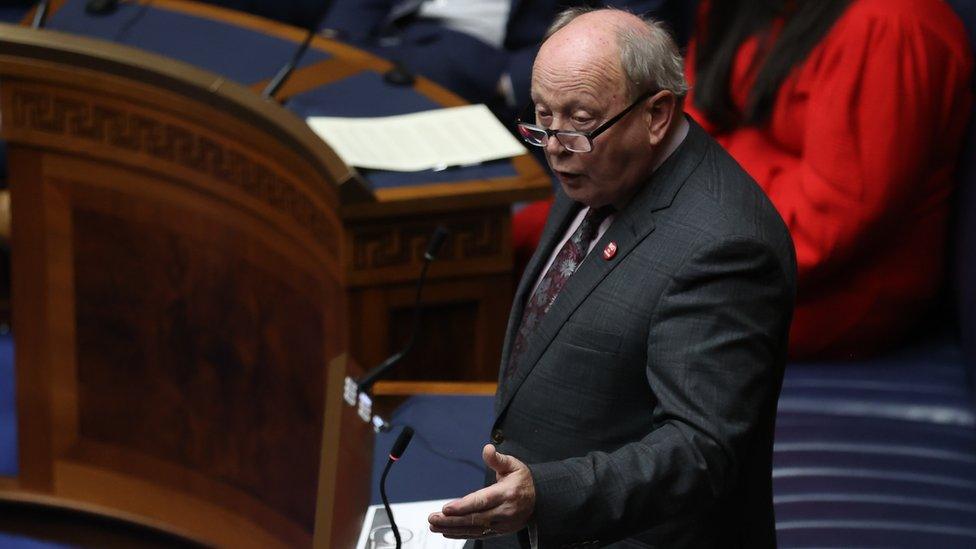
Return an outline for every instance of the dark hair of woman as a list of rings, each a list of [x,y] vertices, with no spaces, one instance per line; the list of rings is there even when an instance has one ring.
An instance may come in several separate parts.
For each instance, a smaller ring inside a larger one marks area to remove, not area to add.
[[[729,131],[741,126],[761,126],[768,120],[779,88],[795,66],[801,64],[838,19],[851,0],[713,0],[696,44],[694,103],[720,131]],[[753,35],[758,36],[759,45],[750,70],[758,69],[743,113],[735,107],[729,88],[733,65],[740,46]],[[772,37],[771,28],[776,18],[784,18],[784,24],[778,35]]]

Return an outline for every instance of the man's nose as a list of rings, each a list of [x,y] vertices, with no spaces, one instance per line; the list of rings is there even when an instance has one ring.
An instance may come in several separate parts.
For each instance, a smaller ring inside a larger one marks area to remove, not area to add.
[[[556,155],[567,152],[565,148],[559,140],[555,135],[548,135],[544,147],[547,154]]]

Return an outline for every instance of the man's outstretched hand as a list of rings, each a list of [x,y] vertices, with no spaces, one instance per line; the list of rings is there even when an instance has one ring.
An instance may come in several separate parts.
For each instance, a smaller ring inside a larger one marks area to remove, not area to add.
[[[514,457],[497,452],[493,445],[489,444],[483,448],[483,460],[496,474],[496,483],[445,505],[440,513],[433,513],[428,518],[431,531],[452,539],[464,539],[486,537],[517,532],[526,526],[533,513],[535,502],[535,489],[529,469],[524,463]]]

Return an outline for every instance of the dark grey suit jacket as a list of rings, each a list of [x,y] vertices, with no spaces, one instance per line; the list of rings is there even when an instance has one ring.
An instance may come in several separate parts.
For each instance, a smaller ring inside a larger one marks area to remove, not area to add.
[[[772,436],[795,292],[795,255],[789,232],[765,194],[729,155],[690,119],[691,128],[683,143],[647,181],[571,277],[530,339],[510,379],[500,378],[492,437],[500,451],[529,463],[537,493],[534,521],[541,548],[619,543],[621,547],[769,547],[775,545],[771,487]],[[559,192],[536,253],[529,264],[516,294],[503,355],[503,373],[528,294],[557,241],[580,206]],[[485,547],[519,546],[514,535],[486,541]],[[601,251],[612,241],[619,247],[613,259],[605,260]]]

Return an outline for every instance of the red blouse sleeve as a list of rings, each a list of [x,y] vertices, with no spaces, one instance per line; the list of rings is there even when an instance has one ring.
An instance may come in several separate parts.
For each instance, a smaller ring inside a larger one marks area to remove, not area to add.
[[[946,199],[926,187],[932,174],[930,167],[952,165],[938,160],[940,155],[956,150],[955,146],[942,147],[942,136],[960,135],[958,128],[968,113],[970,98],[968,86],[973,64],[964,42],[960,47],[946,40],[945,29],[931,27],[933,21],[875,10],[862,14],[845,14],[793,78],[797,80],[782,87],[773,115],[772,127],[799,127],[801,149],[793,152],[775,142],[770,131],[752,128],[739,130],[722,141],[768,194],[789,227],[796,246],[800,279],[827,275],[834,267],[843,265],[856,252],[868,250],[875,238],[884,238],[885,228],[898,223],[909,210],[927,206],[917,202],[923,197],[934,202]],[[786,93],[808,95],[805,112],[800,113]]]

